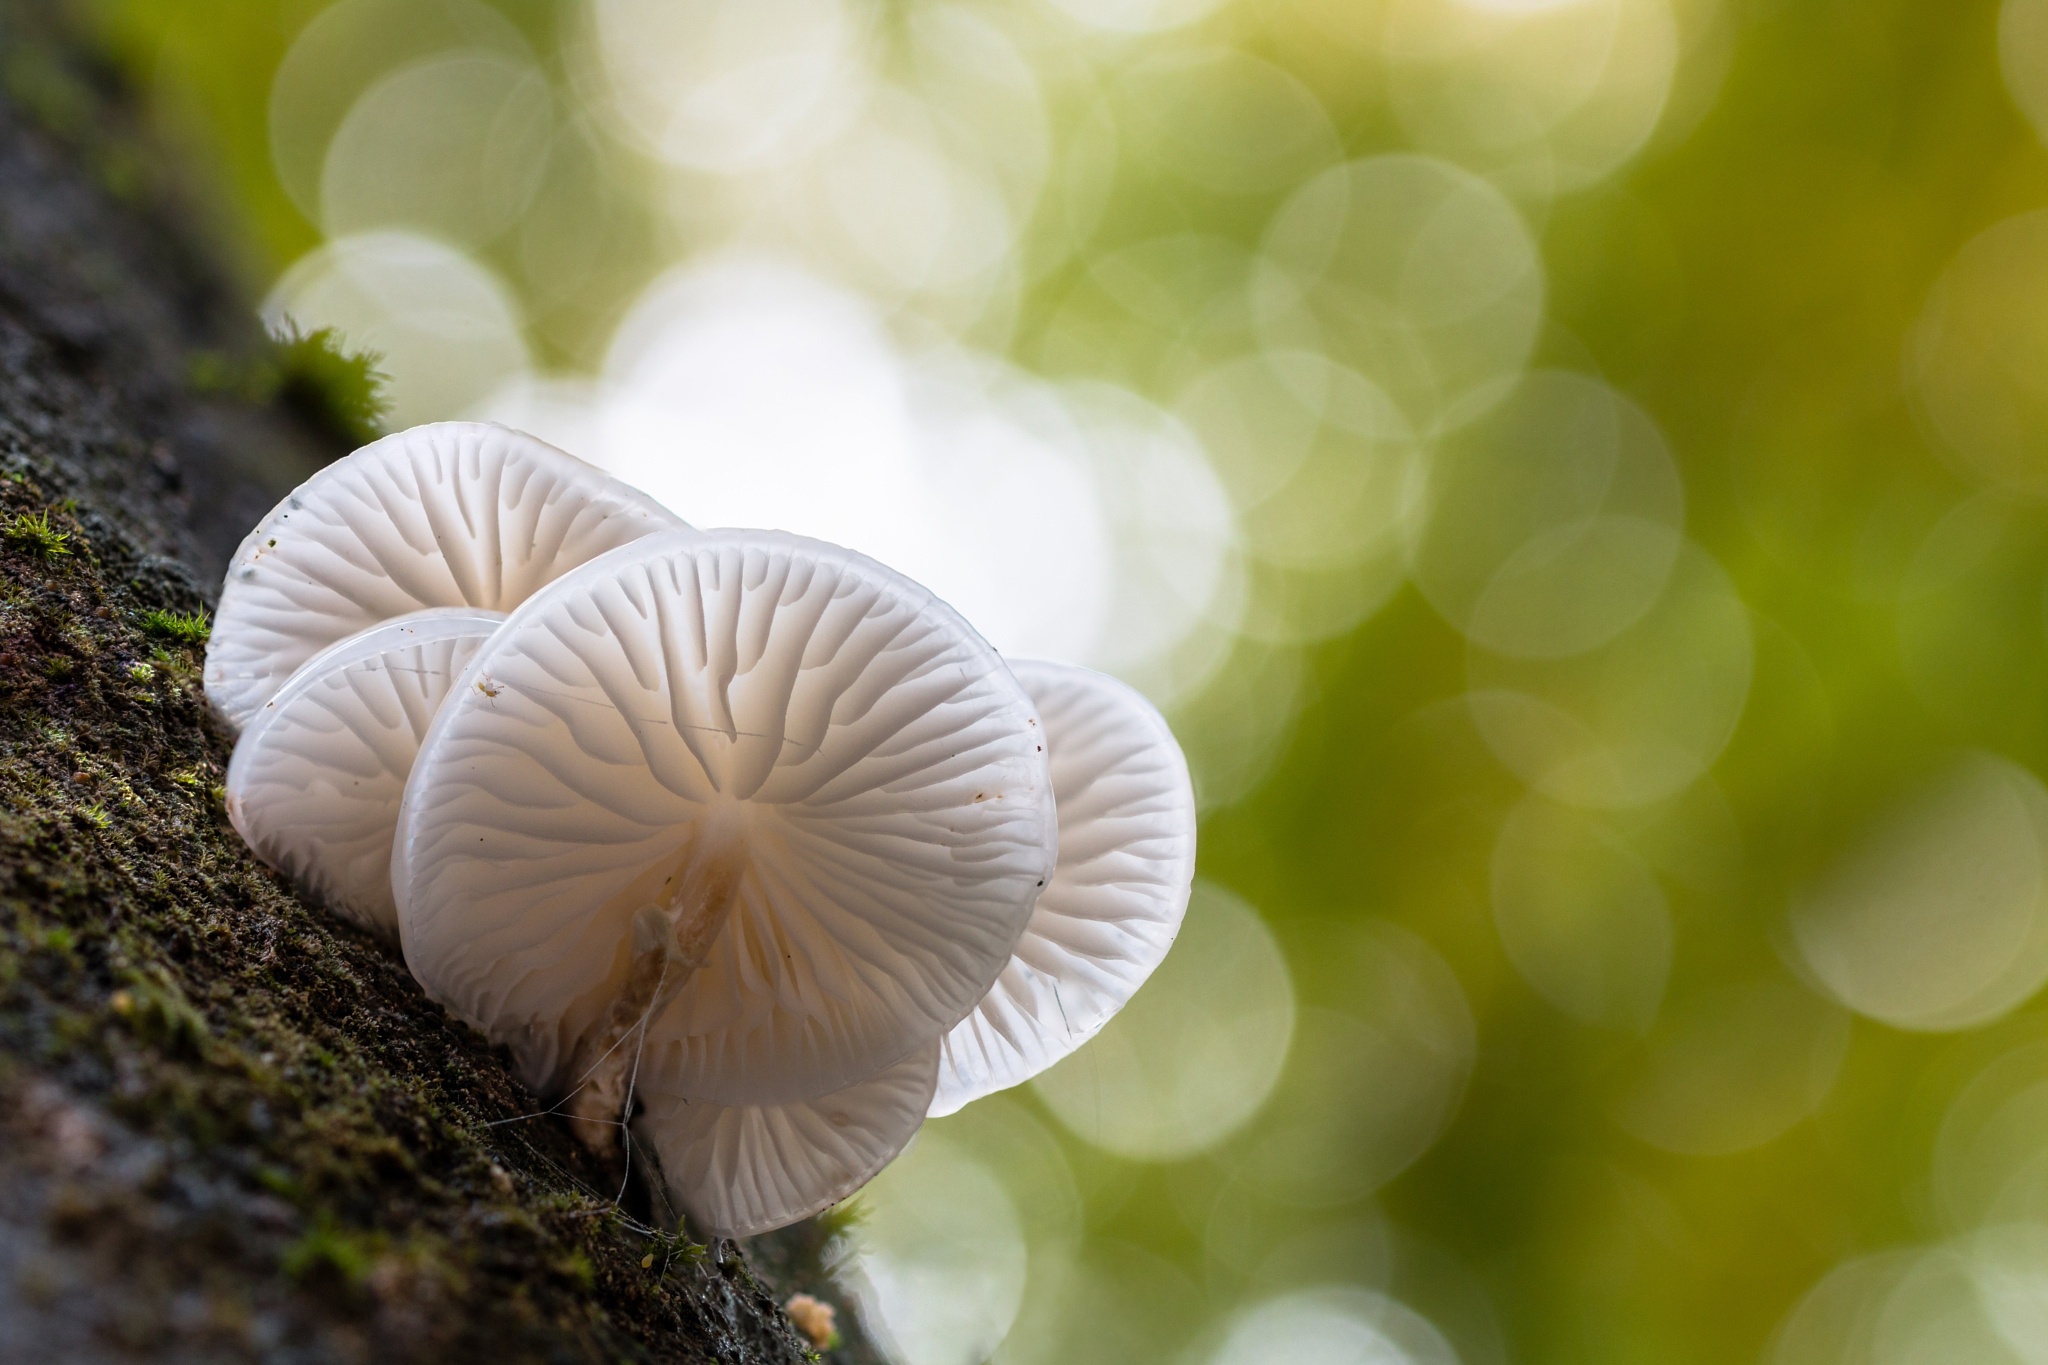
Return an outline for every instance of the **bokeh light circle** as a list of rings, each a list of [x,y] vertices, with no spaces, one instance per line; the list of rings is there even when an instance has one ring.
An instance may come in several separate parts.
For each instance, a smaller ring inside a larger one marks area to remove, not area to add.
[[[272,288],[261,309],[274,333],[288,321],[306,331],[333,326],[350,346],[376,353],[378,369],[389,379],[387,422],[392,429],[461,416],[529,364],[522,323],[514,297],[490,270],[453,246],[412,233],[387,230],[334,239],[294,263]]]
[[[1958,1091],[1942,1118],[1933,1155],[1933,1191],[1941,1214],[1950,1227],[1960,1231],[1985,1224],[2027,1221],[2048,1224],[2048,1043],[2035,1042],[2011,1049],[1985,1066]]]
[[[1642,1069],[1614,1105],[1614,1117],[1627,1132],[1652,1146],[1684,1155],[1721,1155],[1750,1150],[1772,1141],[1817,1110],[1834,1086],[1850,1042],[1848,1014],[1775,971],[1755,979],[1738,981],[1674,1003],[1649,1037]]]
[[[1397,153],[1336,166],[1293,193],[1267,226],[1252,302],[1260,334],[1269,348],[1319,350],[1365,375],[1390,395],[1417,431],[1428,431],[1483,410],[1497,385],[1517,374],[1529,357],[1542,316],[1545,290],[1542,260],[1527,225],[1512,203],[1488,182],[1443,160]]]
[[[2000,65],[2008,92],[2041,137],[2048,138],[2048,4],[2042,0],[2003,0],[1999,11],[1998,50]]]
[[[611,390],[605,416],[608,439],[594,458],[700,525],[776,526],[849,546],[893,564],[920,557],[920,524],[931,511],[915,477],[907,380],[881,322],[858,295],[776,261],[741,258],[683,267],[649,285],[614,331],[604,369]]]
[[[1369,1290],[1333,1287],[1300,1291],[1270,1299],[1241,1311],[1228,1325],[1219,1344],[1205,1358],[1204,1365],[1431,1365],[1458,1365],[1458,1354],[1429,1321],[1396,1301]]]
[[[804,219],[826,230],[836,255],[853,266],[856,278],[871,279],[886,292],[899,294],[953,287],[990,274],[1008,259],[1015,242],[1017,221],[998,181],[951,147],[923,100],[908,91],[882,85],[871,94],[860,117],[820,153],[801,211]]]
[[[536,67],[486,51],[442,56],[399,69],[366,90],[340,124],[326,150],[319,200],[321,224],[332,237],[384,227],[402,227],[472,245],[487,242],[512,226],[533,198],[545,171],[553,135],[553,108],[547,81]]]
[[[732,175],[777,167],[824,143],[857,113],[870,82],[865,10],[847,0],[584,0],[590,33],[608,81],[612,109],[626,129],[649,151],[678,168]]]
[[[1032,348],[1034,363],[1047,373],[1121,381],[1141,390],[1170,392],[1191,380],[1202,368],[1254,347],[1248,289],[1255,258],[1239,242],[1213,234],[1182,231],[1148,237],[1095,253],[1038,329]]]
[[[533,70],[534,54],[516,26],[494,8],[475,0],[342,0],[321,10],[297,33],[271,78],[266,117],[271,159],[280,186],[308,221],[324,223],[321,184],[331,140],[364,93],[390,73],[423,60],[453,56],[492,56],[520,70]]]
[[[1833,1267],[1802,1296],[1776,1329],[1764,1356],[1767,1365],[1872,1365],[1876,1322],[1892,1289],[1914,1268],[1915,1252],[1899,1250],[1848,1259]]]
[[[1684,517],[1684,492],[1673,460],[1656,425],[1640,408],[1597,380],[1561,371],[1535,371],[1524,377],[1492,411],[1438,442],[1426,470],[1426,508],[1410,558],[1413,579],[1434,608],[1476,644],[1501,654],[1558,659],[1599,647],[1642,618],[1662,592],[1679,555]]]
[[[1281,388],[1315,417],[1318,424],[1298,460],[1283,450],[1279,462],[1293,464],[1286,477],[1245,509],[1247,536],[1256,554],[1266,563],[1308,570],[1361,564],[1398,555],[1414,510],[1415,470],[1423,453],[1388,396],[1367,378],[1310,352],[1275,352],[1262,357],[1263,368]],[[1268,410],[1280,404],[1274,393]],[[1182,395],[1184,410],[1191,395]]]
[[[1177,416],[1202,435],[1228,492],[1239,506],[1253,505],[1282,487],[1307,459],[1324,426],[1323,412],[1282,376],[1282,365],[1327,366],[1328,362],[1315,352],[1269,354],[1254,352],[1227,359],[1199,373],[1183,387],[1172,405]]]
[[[1979,1308],[1998,1338],[1998,1344],[2015,1356],[2017,1365],[2048,1365],[2048,1227],[2038,1223],[2019,1223],[1987,1228],[1969,1239],[1961,1246]]]
[[[1614,172],[1643,146],[1658,125],[1678,67],[1679,29],[1666,0],[1573,0],[1569,3],[1515,4],[1398,0],[1389,17],[1385,41],[1392,99],[1402,125],[1420,147],[1503,177],[1518,189],[1554,193],[1580,188]]]
[[[1134,63],[1117,74],[1119,124],[1128,157],[1142,165],[1162,168],[1185,180],[1224,194],[1262,193],[1297,185],[1342,158],[1342,145],[1314,94],[1295,77],[1269,62],[1232,48],[1199,47],[1170,50]]]
[[[1227,630],[1236,628],[1238,521],[1199,439],[1170,414],[1129,391],[1111,385],[1083,382],[1059,386],[1059,404],[1076,431],[1110,541],[1109,589],[1087,661],[1108,671],[1155,681],[1154,698],[1168,702],[1203,683],[1220,660],[1176,671],[1169,655],[1205,621]]]
[[[1910,373],[1922,413],[1948,451],[1965,470],[1981,478],[2033,494],[2048,492],[2048,337],[2048,209],[2009,218],[1978,235],[1961,249],[1935,286],[1911,342]]]
[[[1135,1159],[1168,1161],[1209,1148],[1248,1122],[1266,1101],[1281,1074],[1295,1022],[1294,995],[1284,956],[1252,907],[1214,884],[1198,881],[1175,948],[1133,1001],[1086,1047],[1037,1078],[1032,1086],[1063,1125],[1078,1137],[1109,1152]]]
[[[1207,812],[1226,807],[1250,794],[1279,761],[1311,682],[1300,650],[1239,639],[1206,687],[1181,700],[1171,715],[1188,757],[1200,811]]]
[[[1991,1312],[2002,1307],[2008,1319],[2027,1316],[2014,1290],[2030,1270],[2035,1277],[2048,1271],[2048,1266],[2027,1266],[2012,1254],[2023,1249],[2010,1243],[1991,1249],[1996,1260],[1981,1263],[1968,1245],[1932,1248],[1919,1254],[1891,1288],[1871,1328],[1871,1365],[1938,1365],[1966,1361],[1976,1365],[2032,1365],[2040,1342],[2022,1342],[2018,1351]],[[1979,1270],[1991,1270],[1990,1284],[1980,1281]],[[1984,1291],[1994,1287],[1996,1297]]]
[[[1791,909],[1791,929],[1803,962],[1840,1002],[1858,1012],[1900,1028],[1937,1031],[1974,1027],[2013,1010],[2048,981],[2048,791],[2028,770],[1987,752],[1962,753],[1862,830]]]
[[[1203,1292],[1179,1265],[1122,1239],[1097,1235],[1078,1248],[1033,1249],[1033,1279],[1027,1309],[993,1360],[1004,1365],[1125,1365],[1133,1360],[1177,1360],[1179,1349],[1202,1323],[1208,1311]]]
[[[992,360],[943,353],[907,369],[914,444],[913,475],[926,491],[932,515],[930,550],[905,559],[906,570],[933,586],[1003,649],[1016,654],[1100,663],[1120,595],[1125,591],[1151,598],[1152,581],[1141,583],[1130,573],[1151,564],[1142,549],[1113,522],[1085,425],[1058,392]],[[1149,637],[1128,637],[1125,663],[1141,662],[1179,637],[1199,612],[1204,586],[1174,579],[1158,600],[1163,608],[1181,586],[1196,595],[1195,606],[1140,622],[1154,631]],[[1195,574],[1213,570],[1220,548],[1189,538]],[[1176,508],[1160,506],[1160,519],[1172,522]],[[1222,514],[1222,541],[1229,541],[1227,511]],[[1131,451],[1135,477],[1143,451]]]
[[[1596,816],[1531,795],[1507,815],[1495,840],[1491,872],[1493,913],[1503,948],[1521,976],[1548,1002],[1582,1021],[1638,1031],[1648,1027],[1662,999],[1671,966],[1673,933],[1666,896],[1650,867]]]
[[[1047,0],[1051,4],[1075,20],[1092,28],[1121,33],[1164,31],[1192,23],[1218,8],[1224,0]]]
[[[851,1266],[865,1320],[886,1341],[891,1359],[902,1365],[978,1365],[1004,1339],[1022,1303],[1028,1274],[1028,1250],[1016,1208],[998,1177],[960,1146],[937,1133],[924,1133],[858,1196],[860,1210]]]
[[[1642,618],[1597,649],[1566,659],[1513,658],[1474,647],[1468,652],[1469,706],[1483,739],[1498,758],[1524,782],[1560,803],[1592,807],[1637,807],[1675,794],[1706,772],[1730,741],[1747,700],[1755,652],[1749,614],[1724,570],[1707,553],[1688,543],[1681,550],[1663,594]]]
[[[1276,1199],[1300,1206],[1325,1206],[1356,1201],[1393,1179],[1431,1148],[1458,1110],[1477,1048],[1476,1024],[1457,978],[1439,955],[1415,936],[1387,923],[1368,923],[1350,944],[1324,950],[1342,965],[1347,987],[1340,1009],[1306,1008],[1300,1012],[1283,1082],[1259,1120],[1223,1154],[1238,1177]]]

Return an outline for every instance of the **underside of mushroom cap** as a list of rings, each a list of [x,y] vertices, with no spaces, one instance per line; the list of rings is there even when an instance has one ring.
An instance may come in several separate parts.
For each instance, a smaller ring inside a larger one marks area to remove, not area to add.
[[[1036,704],[1046,733],[1059,828],[1059,861],[1012,956],[983,1002],[946,1036],[932,1116],[948,1115],[971,1101],[1030,1079],[1091,1039],[1142,985],[1170,949],[1188,905],[1194,866],[1196,806],[1184,757],[1163,717],[1137,692],[1113,678],[1083,668],[1039,661],[1012,661],[1012,670]]]
[[[649,1016],[640,1066],[666,1089],[725,1104],[774,1104],[814,1098],[873,1075],[934,1041],[975,1006],[1008,958],[1056,859],[1056,828],[1043,739],[1029,697],[990,647],[928,590],[849,550],[774,531],[719,531],[642,541],[560,581],[520,608],[478,656],[426,739],[407,790],[392,869],[406,961],[432,996],[512,1049],[530,1083],[561,1094],[591,1052]]]
[[[939,1046],[936,1040],[880,1074],[815,1100],[756,1106],[727,1106],[642,1087],[646,1108],[633,1127],[658,1154],[670,1193],[697,1236],[744,1237],[774,1230],[826,1209],[854,1194],[902,1151],[922,1124],[936,1084]]]
[[[255,714],[237,743],[226,778],[226,804],[231,821],[257,855],[292,878],[311,898],[356,924],[395,939],[397,924],[390,879],[391,850],[403,791],[421,740],[458,675],[505,617],[471,608],[433,608],[382,623],[331,646],[310,660]]]
[[[687,525],[642,493],[536,438],[491,423],[447,422],[415,427],[367,445],[315,475],[271,511],[240,545],[227,571],[207,653],[204,683],[209,702],[238,731],[293,672],[320,650],[377,623],[425,608],[464,606],[508,612],[536,590],[600,554],[653,533],[687,529]]]

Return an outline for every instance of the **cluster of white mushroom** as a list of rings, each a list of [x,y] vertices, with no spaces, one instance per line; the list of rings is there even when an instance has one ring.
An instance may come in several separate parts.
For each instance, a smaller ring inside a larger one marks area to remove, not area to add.
[[[510,1050],[526,1082],[562,1104],[586,1142],[610,1151],[624,1125],[657,1152],[670,1192],[700,1233],[741,1237],[793,1222],[849,1196],[904,1148],[923,1120],[1029,1078],[1093,1036],[1164,958],[1184,913],[1192,875],[1195,807],[1182,754],[1158,712],[1122,683],[1071,665],[1002,660],[957,613],[912,581],[850,550],[772,530],[696,531],[637,491],[531,437],[494,425],[444,422],[392,435],[321,471],[264,518],[233,558],[219,603],[204,676],[211,704],[239,735],[227,780],[229,816],[253,849],[331,911],[400,942],[407,965],[433,998]]]

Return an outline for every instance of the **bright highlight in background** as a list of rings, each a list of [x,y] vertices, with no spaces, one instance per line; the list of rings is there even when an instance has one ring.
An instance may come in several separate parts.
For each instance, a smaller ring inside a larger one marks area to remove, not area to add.
[[[1222,609],[1237,540],[1231,505],[1191,433],[1137,396],[1103,387],[1048,385],[995,358],[952,345],[907,353],[864,299],[787,265],[740,258],[691,267],[652,284],[615,332],[600,380],[579,389],[519,378],[476,410],[579,451],[702,526],[772,525],[861,550],[931,586],[1005,652],[1112,667],[1171,694],[1166,664],[1183,637]]]

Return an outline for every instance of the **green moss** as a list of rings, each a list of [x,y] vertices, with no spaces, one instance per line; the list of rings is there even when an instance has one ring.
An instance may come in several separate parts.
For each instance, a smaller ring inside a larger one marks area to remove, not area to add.
[[[389,407],[388,378],[379,367],[381,357],[373,351],[352,347],[340,331],[329,326],[306,331],[287,317],[265,351],[246,357],[212,349],[195,352],[189,359],[186,379],[199,392],[259,403],[276,402],[345,446],[359,445],[380,435]]]
[[[581,1249],[573,1249],[556,1263],[556,1269],[580,1286],[586,1289],[594,1285],[596,1278],[595,1266]]]
[[[341,1323],[383,1359],[704,1359],[711,1339],[728,1362],[792,1362],[802,1357],[769,1292],[739,1262],[676,1236],[648,1233],[611,1204],[613,1186],[559,1123],[493,1125],[542,1106],[509,1077],[504,1058],[424,998],[389,947],[306,905],[242,846],[219,805],[228,745],[208,715],[190,647],[205,640],[205,614],[145,596],[118,536],[71,561],[0,555],[0,600],[24,604],[5,645],[21,663],[0,680],[0,1060],[62,1077],[125,1129],[144,1136],[241,1213],[199,1215],[133,1186],[101,1191],[78,1213],[81,1227],[130,1212],[146,1228],[132,1273],[176,1284],[202,1266],[267,1265],[278,1287],[244,1281],[241,1293],[298,1323]],[[385,1321],[425,1324],[411,1346],[378,1337]],[[0,483],[0,515],[41,492]],[[0,1179],[8,1179],[6,1135],[0,1132]],[[0,1080],[0,1126],[13,1094]]]
[[[367,1277],[376,1257],[375,1239],[363,1237],[336,1226],[330,1218],[323,1217],[286,1250],[281,1260],[281,1269],[294,1280],[305,1281],[334,1274],[349,1285],[360,1285]]]
[[[378,367],[380,358],[375,352],[351,348],[337,329],[325,327],[306,332],[288,317],[276,338],[276,396],[279,401],[356,445],[380,435],[382,420],[389,410],[388,378]]]
[[[18,512],[0,528],[0,538],[9,544],[46,559],[72,554],[70,533],[53,526],[46,510],[34,513]]]
[[[189,646],[203,645],[209,640],[211,627],[210,619],[205,611],[181,612],[159,608],[151,608],[142,615],[142,627],[148,633]]]
[[[187,363],[187,380],[192,388],[202,393],[242,395],[249,387],[249,374],[247,368],[230,355],[219,350],[201,350],[190,356]]]
[[[114,1015],[127,1023],[137,1037],[164,1051],[195,1057],[202,1055],[209,1032],[206,1020],[172,983],[143,980],[132,986],[116,990],[109,998],[108,1006]]]

